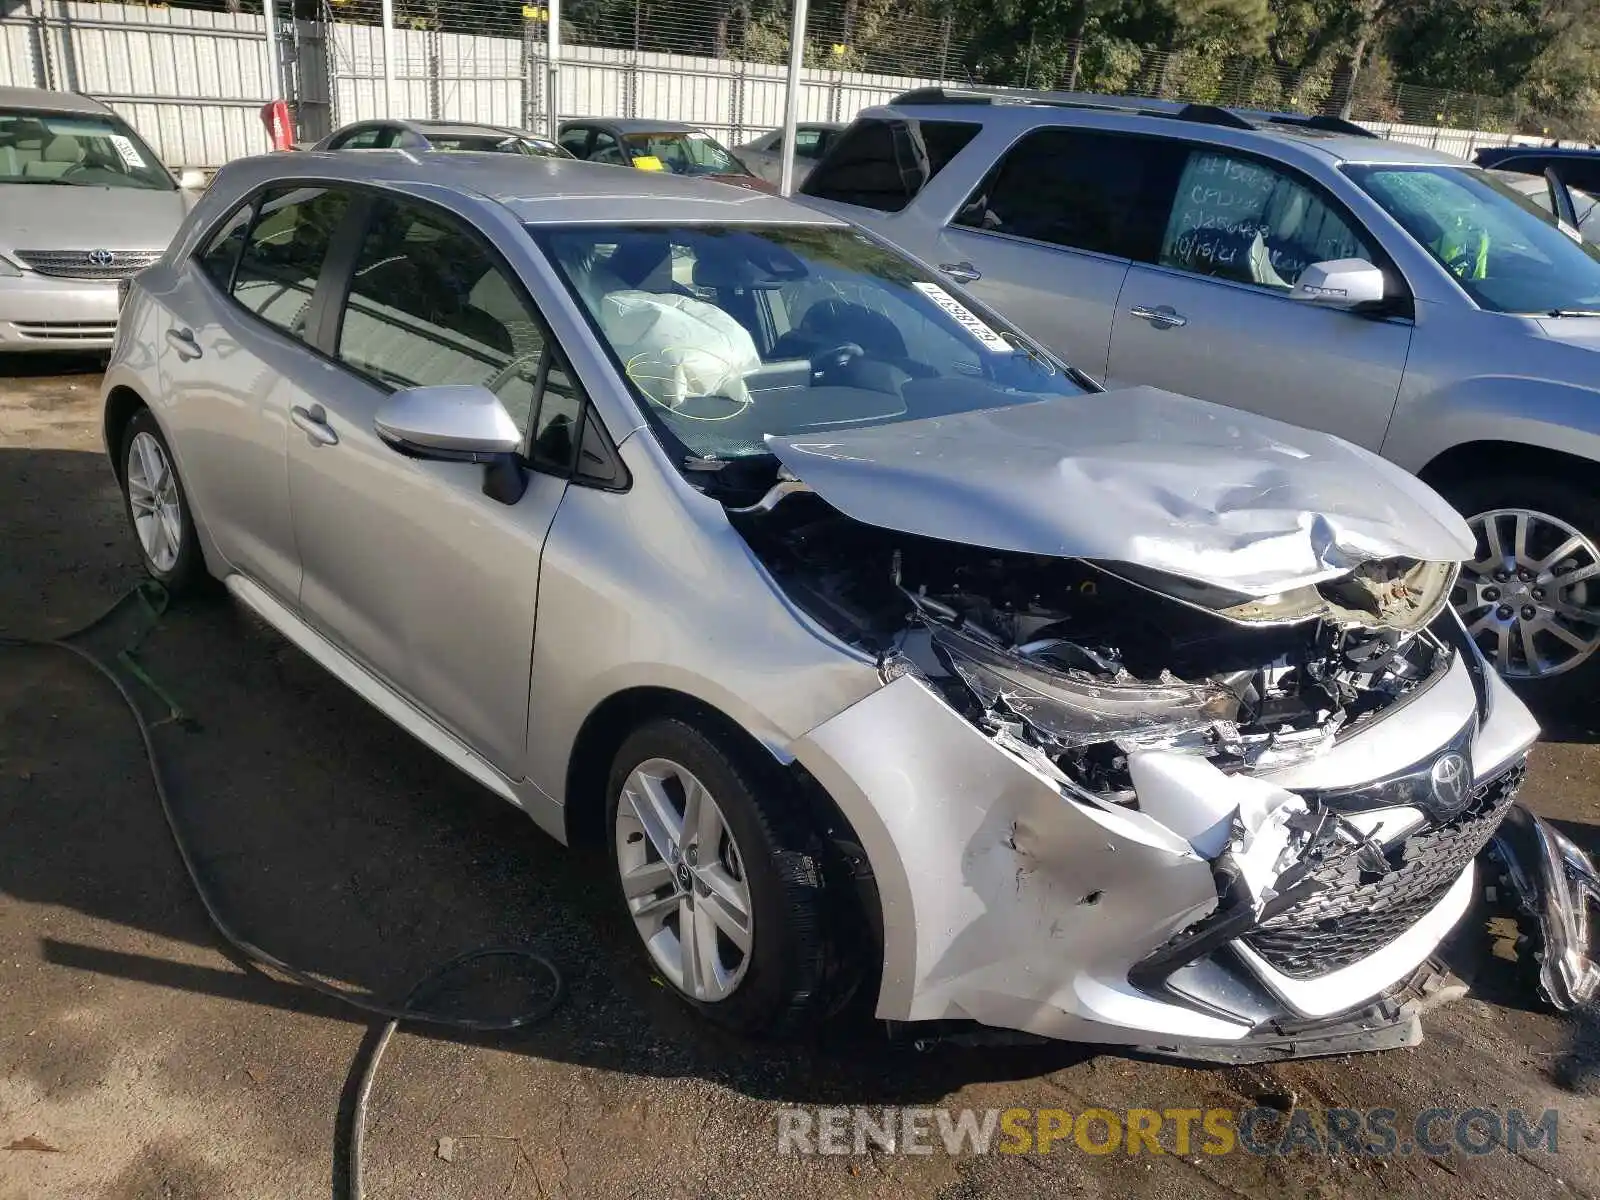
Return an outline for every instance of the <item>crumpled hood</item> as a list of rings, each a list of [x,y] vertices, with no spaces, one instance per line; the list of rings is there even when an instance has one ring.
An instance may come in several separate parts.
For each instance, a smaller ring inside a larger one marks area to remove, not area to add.
[[[189,206],[184,193],[178,190],[0,183],[0,211],[5,214],[0,226],[0,246],[9,249],[40,250],[86,250],[99,249],[165,251],[182,222]]]
[[[1024,553],[1130,563],[1251,596],[1264,596],[1339,576],[1363,562],[1392,558],[1455,562],[1472,557],[1476,544],[1463,519],[1430,488],[1392,464],[1339,438],[1146,386],[868,427],[765,438],[780,462],[830,504],[856,520],[916,535]]]

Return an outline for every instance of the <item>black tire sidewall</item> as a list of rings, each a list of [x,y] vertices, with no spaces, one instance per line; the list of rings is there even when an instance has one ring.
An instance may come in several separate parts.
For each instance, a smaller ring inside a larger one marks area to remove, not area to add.
[[[1562,520],[1600,547],[1600,496],[1558,475],[1487,474],[1437,484],[1438,490],[1466,518],[1497,509],[1516,509],[1539,512]],[[1600,651],[1582,664],[1561,674],[1540,678],[1509,678],[1505,680],[1531,703],[1600,698]]]
[[[747,1034],[770,1036],[789,1035],[814,1022],[821,1015],[828,954],[820,840],[799,817],[789,795],[754,756],[739,752],[728,738],[710,734],[684,720],[669,718],[646,722],[627,738],[614,759],[607,786],[606,836],[617,898],[631,937],[652,970],[656,967],[633,926],[620,886],[615,826],[622,785],[638,764],[654,757],[675,761],[699,779],[716,801],[737,844],[751,894],[753,947],[744,977],[731,995],[716,1003],[697,1000],[673,987],[675,994],[715,1022]]]
[[[147,409],[140,409],[129,421],[124,431],[119,453],[118,471],[125,511],[140,559],[145,571],[175,596],[194,589],[203,577],[205,570],[189,499],[170,446],[154,415]],[[129,457],[134,438],[142,432],[153,436],[160,445],[176,482],[180,509],[181,535],[177,557],[171,570],[162,571],[152,562],[139,538],[134,520],[129,483]]]

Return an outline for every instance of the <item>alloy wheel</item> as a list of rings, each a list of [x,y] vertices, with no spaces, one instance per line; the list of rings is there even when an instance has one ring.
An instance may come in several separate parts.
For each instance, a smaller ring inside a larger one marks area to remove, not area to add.
[[[130,441],[126,469],[126,479],[129,502],[137,534],[146,557],[158,572],[170,572],[176,566],[183,540],[183,512],[175,474],[161,442],[150,433],[140,432]]]
[[[1477,539],[1476,559],[1464,566],[1452,600],[1470,634],[1504,677],[1530,679],[1554,676],[1580,666],[1600,647],[1600,551],[1592,540],[1565,521],[1545,513],[1521,509],[1493,509],[1468,518]]]
[[[753,943],[752,901],[741,854],[724,814],[703,784],[681,764],[655,757],[639,764],[625,780],[618,802],[615,829],[618,870],[629,912],[658,971],[677,988],[699,1002],[717,1002],[732,994],[747,972]]]

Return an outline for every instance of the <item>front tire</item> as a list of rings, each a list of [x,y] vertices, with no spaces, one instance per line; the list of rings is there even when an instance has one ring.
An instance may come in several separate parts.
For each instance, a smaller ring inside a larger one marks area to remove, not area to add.
[[[614,759],[607,790],[611,856],[625,907],[655,973],[692,1006],[717,1023],[746,1034],[780,1036],[804,1029],[822,1017],[831,950],[828,944],[821,843],[775,775],[731,739],[675,718],[650,720],[627,738]]]
[[[194,591],[204,579],[205,567],[189,503],[178,475],[171,449],[152,412],[142,407],[127,423],[120,450],[119,471],[125,506],[146,572],[175,596]]]
[[[1532,702],[1596,695],[1600,682],[1600,497],[1560,476],[1490,475],[1445,484],[1439,489],[1467,519],[1478,541],[1473,562],[1464,564],[1453,602],[1472,636],[1503,677]]]

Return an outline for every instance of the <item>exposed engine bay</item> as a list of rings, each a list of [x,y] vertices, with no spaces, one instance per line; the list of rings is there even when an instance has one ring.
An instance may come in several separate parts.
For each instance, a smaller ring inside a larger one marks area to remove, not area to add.
[[[810,493],[800,492],[769,509],[753,509],[735,518],[744,534],[793,599],[836,634],[879,655],[886,676],[915,671],[980,728],[1047,758],[1074,785],[1107,801],[1136,804],[1127,757],[1146,748],[1199,754],[1227,773],[1267,770],[1320,754],[1341,734],[1371,720],[1437,675],[1454,651],[1427,626],[1442,608],[1454,578],[1453,566],[1402,561],[1370,564],[1343,578],[1262,601],[1168,580],[1177,595],[1153,590],[1157,581],[1137,569],[990,550],[893,532],[847,518]]]

